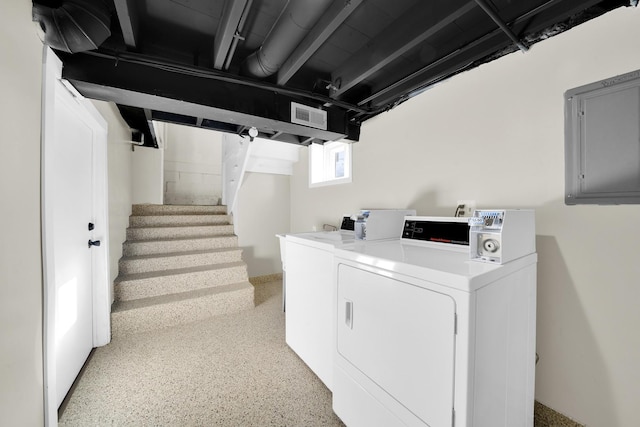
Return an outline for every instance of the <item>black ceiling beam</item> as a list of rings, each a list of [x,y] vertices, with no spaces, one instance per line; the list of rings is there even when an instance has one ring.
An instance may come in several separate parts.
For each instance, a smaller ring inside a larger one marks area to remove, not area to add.
[[[501,29],[497,28],[489,33],[448,54],[388,86],[373,89],[373,94],[357,103],[362,106],[368,103],[378,107],[378,112],[372,114],[360,113],[353,116],[360,120],[365,120],[391,107],[395,103],[401,102],[409,98],[411,93],[429,86],[472,66],[475,62],[490,58],[498,52],[507,48],[510,43],[500,39],[504,37]],[[597,6],[603,0],[567,0],[560,2],[556,0],[550,0],[545,3],[513,20],[511,26],[515,34],[519,34],[521,38],[526,39],[528,35],[533,35],[543,31],[551,26],[570,18],[591,7]],[[525,28],[527,34],[520,34]],[[532,39],[530,43],[537,41]]]
[[[123,37],[125,43],[128,47],[136,49],[139,36],[139,24],[138,13],[135,7],[135,0],[114,0],[114,3]]]
[[[144,108],[144,113],[146,120],[147,124],[147,128],[149,132],[151,135],[153,141],[153,145],[157,148],[158,147],[157,140],[157,136],[155,132],[155,129],[153,125],[153,116],[152,118],[153,111],[150,109],[146,108],[145,110]]]
[[[483,37],[475,40],[435,61],[390,85],[380,89],[368,97],[360,101],[360,104],[372,103],[379,106],[383,106],[395,100],[402,100],[401,95],[409,93],[424,86],[428,86],[460,71],[468,65],[496,51],[496,44],[502,41],[504,48],[508,43],[503,38],[501,30],[497,29]]]
[[[161,111],[152,111],[152,120],[180,125],[195,127],[229,133],[239,133],[239,126],[231,124],[219,122],[212,120],[199,118],[178,114]]]
[[[363,0],[334,0],[327,10],[318,22],[296,48],[278,71],[277,76],[277,83],[284,86],[291,78],[328,39],[338,28],[356,9],[361,4]]]
[[[375,73],[391,63],[436,33],[477,7],[473,1],[469,1],[445,16],[437,16],[432,13],[429,2],[419,2],[400,17],[389,25],[364,48],[346,63],[332,73],[332,83],[335,88],[331,93],[331,97],[340,98],[344,93]],[[402,31],[397,30],[402,27]]]
[[[152,119],[158,121],[177,124],[187,126],[197,126],[198,119],[194,117],[160,111],[152,111]]]
[[[528,51],[528,47],[521,41],[505,23],[495,10],[484,0],[474,0],[478,5],[498,26],[514,43],[522,52]]]
[[[88,53],[61,56],[64,64],[63,77],[71,82],[85,97],[113,102],[120,104],[163,111],[238,125],[254,126],[268,133],[279,131],[303,137],[310,137],[326,140],[336,140],[346,137],[357,140],[358,134],[347,122],[347,110],[335,105],[323,108],[327,113],[327,130],[291,123],[291,102],[297,102],[315,108],[321,108],[323,104],[313,100],[281,94],[271,90],[210,78],[206,70],[190,73],[177,71],[169,66],[130,60],[116,60],[107,56]]]
[[[155,138],[155,133],[148,118],[148,113],[143,109],[125,105],[117,104],[118,109],[122,117],[131,129],[144,135],[144,146],[154,148],[158,148],[157,141]]]
[[[214,56],[213,65],[215,69],[222,69],[230,52],[232,43],[237,31],[241,18],[245,12],[245,8],[247,4],[247,0],[225,0],[221,20],[217,29],[214,41]]]

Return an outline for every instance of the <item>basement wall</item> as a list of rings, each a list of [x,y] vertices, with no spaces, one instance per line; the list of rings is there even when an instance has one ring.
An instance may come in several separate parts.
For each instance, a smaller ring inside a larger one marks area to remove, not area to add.
[[[221,176],[222,164],[222,133],[210,130],[172,124],[166,124],[166,141],[164,149],[164,204],[211,205],[217,204],[222,196],[222,180]]]
[[[92,101],[94,105],[108,124],[108,196],[109,218],[109,249],[110,295],[113,302],[113,283],[118,274],[118,262],[122,255],[122,246],[126,238],[126,229],[129,225],[129,218],[132,208],[132,158],[131,131],[122,118],[115,104],[99,101]]]
[[[353,184],[308,189],[308,150],[302,150],[291,180],[291,232],[303,232],[326,223],[336,223],[342,214],[362,208],[416,208],[419,215],[453,215],[457,200],[476,200],[478,208],[534,208],[536,212],[538,267],[537,351],[541,357],[537,366],[536,397],[540,402],[589,426],[637,427],[640,390],[640,311],[638,307],[640,299],[640,206],[565,206],[564,201],[564,92],[571,88],[640,69],[640,8],[622,8],[533,46],[527,54],[515,53],[455,77],[363,124],[360,142],[353,146]]]
[[[41,426],[44,422],[42,337],[42,301],[41,208],[40,190],[41,168],[40,157],[42,46],[31,20],[31,2],[18,0],[4,0],[0,6],[0,50],[2,57],[0,64],[0,172],[0,222],[2,229],[0,240],[0,425],[13,426]]]
[[[134,150],[132,153],[132,172],[131,176],[132,182],[132,204],[143,204],[147,203],[154,204],[163,204],[163,192],[164,150],[140,146],[134,146]]]
[[[279,241],[275,235],[289,232],[290,218],[290,176],[284,175],[246,172],[239,192],[234,220],[238,236],[238,244],[243,250],[243,259],[247,264],[249,277],[255,277],[274,274],[282,272]]]

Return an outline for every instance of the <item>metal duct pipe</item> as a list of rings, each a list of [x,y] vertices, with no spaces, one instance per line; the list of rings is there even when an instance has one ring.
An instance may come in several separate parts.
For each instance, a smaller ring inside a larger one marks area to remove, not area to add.
[[[61,1],[43,1],[39,3],[33,2],[32,14],[33,20],[39,23],[45,35],[44,43],[52,48],[66,52],[73,53],[96,49],[111,35],[110,27],[111,15],[109,8],[104,1],[80,0],[63,0]]]
[[[268,77],[277,71],[319,19],[333,0],[290,0],[267,36],[261,47],[247,58],[244,65],[246,74],[260,78]]]

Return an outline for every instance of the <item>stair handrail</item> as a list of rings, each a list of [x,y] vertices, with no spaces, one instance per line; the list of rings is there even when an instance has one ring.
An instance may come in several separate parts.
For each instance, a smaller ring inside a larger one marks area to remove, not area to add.
[[[223,160],[222,163],[222,177],[223,181],[222,190],[222,203],[227,206],[228,214],[232,215],[236,212],[237,198],[247,167],[248,160],[250,157],[252,142],[249,138],[244,138],[238,135],[228,134],[224,134],[222,141]]]

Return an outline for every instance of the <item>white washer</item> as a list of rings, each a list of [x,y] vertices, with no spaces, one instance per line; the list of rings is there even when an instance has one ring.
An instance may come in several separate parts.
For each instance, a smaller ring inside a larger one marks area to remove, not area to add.
[[[333,329],[335,290],[333,275],[333,256],[334,248],[354,243],[354,232],[340,230],[331,232],[315,232],[287,235],[284,238],[283,264],[285,269],[285,278],[284,282],[286,299],[285,324],[285,332],[286,342],[331,391],[333,379],[333,358],[334,336]]]
[[[469,260],[468,231],[465,246],[459,237],[467,219],[415,217],[413,222],[405,224],[405,239],[380,242],[361,242],[335,250],[334,271],[336,279],[336,342],[334,360],[333,409],[348,427],[428,426],[433,427],[529,427],[533,425],[534,382],[535,362],[536,254],[532,253],[501,265]]]
[[[333,253],[335,249],[353,244],[355,239],[354,231],[340,230],[339,231],[303,233],[280,236],[284,276],[283,285],[285,292],[283,292],[285,311],[286,342],[323,382],[330,391],[333,387],[333,356],[335,345],[335,279],[333,273]],[[367,239],[383,239],[394,238],[402,231],[405,215],[415,215],[415,210],[409,209],[362,210],[366,213],[369,222]],[[344,217],[342,227],[348,227],[349,217]]]

